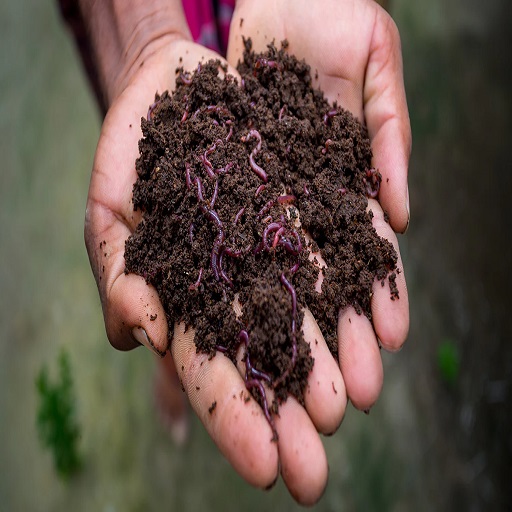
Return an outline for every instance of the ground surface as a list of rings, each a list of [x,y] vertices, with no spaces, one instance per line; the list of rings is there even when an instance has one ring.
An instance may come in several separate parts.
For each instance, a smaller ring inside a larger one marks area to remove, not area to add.
[[[0,183],[0,509],[11,511],[81,510],[118,511],[179,510],[298,510],[281,484],[269,494],[249,489],[224,461],[197,421],[192,423],[192,442],[180,450],[173,447],[158,421],[151,401],[153,358],[146,350],[123,354],[110,349],[104,335],[100,307],[82,240],[83,213],[90,168],[99,128],[95,108],[52,2],[3,2],[0,8],[0,149],[3,159]],[[402,31],[408,94],[415,139],[411,171],[411,231],[400,240],[410,289],[412,325],[408,344],[398,355],[385,355],[385,388],[369,417],[350,409],[338,435],[325,440],[330,463],[330,482],[325,496],[313,510],[503,510],[512,503],[505,493],[505,469],[510,467],[511,371],[510,277],[511,239],[505,232],[506,199],[512,188],[508,148],[512,134],[510,86],[510,8],[505,0],[485,2],[437,1],[419,4],[396,0],[393,13]],[[53,472],[49,455],[41,450],[34,430],[36,399],[34,380],[44,362],[54,370],[61,346],[69,350],[74,371],[85,464],[82,474],[68,484],[61,483]],[[444,384],[437,361],[437,348],[448,341],[460,355],[460,369],[451,388]]]

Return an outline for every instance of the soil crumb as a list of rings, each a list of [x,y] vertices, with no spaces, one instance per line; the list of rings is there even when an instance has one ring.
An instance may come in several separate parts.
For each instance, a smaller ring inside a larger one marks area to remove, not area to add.
[[[307,307],[313,313],[333,355],[337,356],[336,326],[339,309],[350,305],[371,319],[370,302],[374,280],[389,282],[391,300],[398,298],[395,281],[397,256],[391,244],[377,235],[372,225],[372,211],[367,212],[368,198],[377,196],[382,176],[371,165],[372,155],[367,131],[349,112],[328,103],[321,92],[313,88],[309,66],[288,53],[285,42],[280,49],[271,44],[265,53],[255,55],[247,39],[243,60],[238,66],[241,83],[225,73],[219,60],[200,65],[192,74],[178,68],[175,92],[157,95],[142,123],[143,138],[139,142],[140,155],[136,163],[138,178],[133,190],[134,208],[143,211],[143,218],[125,248],[126,272],[139,274],[157,289],[167,317],[171,337],[174,322],[184,322],[195,329],[196,349],[213,357],[219,352],[235,361],[238,349],[243,345],[247,387],[262,406],[269,419],[290,393],[303,404],[307,378],[315,362],[302,333],[303,310]],[[274,389],[275,401],[269,406],[264,396],[263,382]],[[323,275],[322,294],[314,290],[320,271]],[[327,266],[320,269],[315,252],[322,256]],[[238,316],[232,307],[236,297],[242,310]]]

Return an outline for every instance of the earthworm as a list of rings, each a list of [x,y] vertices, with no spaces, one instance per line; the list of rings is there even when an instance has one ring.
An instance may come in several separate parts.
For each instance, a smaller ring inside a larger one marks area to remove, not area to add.
[[[191,173],[190,175],[191,168],[189,163],[187,161],[185,164],[185,176],[186,186],[189,191],[191,187]]]
[[[253,129],[249,131],[248,135],[242,138],[242,142],[246,142],[252,138],[256,138],[258,142],[256,146],[252,151],[249,157],[250,165],[252,169],[263,182],[267,184],[268,178],[267,173],[257,164],[254,159],[261,149],[262,141],[260,133],[257,130]]]
[[[327,139],[325,143],[325,147],[322,150],[322,154],[326,154],[329,148],[333,143],[332,139]]]
[[[228,172],[234,165],[234,162],[230,162],[223,168],[216,169],[213,171],[217,174],[224,174]]]
[[[199,274],[197,279],[195,283],[194,283],[189,286],[189,290],[194,290],[198,288],[200,286],[201,280],[203,273],[203,268],[201,267],[199,271]]]
[[[276,70],[282,71],[283,67],[282,64],[276,61],[263,58],[258,58],[260,59],[257,59],[254,65],[254,70],[259,69],[264,67],[273,68],[278,69]]]
[[[329,120],[338,114],[338,111],[335,109],[331,109],[333,110],[329,110],[325,115],[324,114],[323,121],[325,125],[328,125]]]
[[[192,81],[192,77],[189,74],[189,73],[180,72],[179,77],[184,84],[187,85],[191,85]]]
[[[218,259],[218,268],[220,276],[226,283],[231,289],[233,287],[233,283],[223,268],[223,257],[226,251],[224,247],[221,247],[219,252]]]
[[[266,185],[265,184],[261,184],[256,190],[255,195],[256,198],[266,187]]]
[[[273,199],[266,203],[263,208],[259,211],[258,216],[259,218],[263,215],[268,211],[274,206],[276,202],[283,204],[283,203],[292,202],[296,200],[296,197],[293,195],[281,195],[283,196],[279,196],[275,199]]]
[[[290,363],[287,369],[283,372],[279,378],[274,381],[273,387],[275,388],[284,382],[295,366],[297,358],[297,353],[296,324],[297,302],[296,293],[293,285],[289,282],[284,273],[282,273],[280,277],[281,282],[290,295],[292,300],[292,310],[291,314],[292,318],[291,323],[292,355]]]
[[[208,156],[217,148],[217,144],[215,143],[214,142],[210,148],[206,149],[205,153],[201,156],[201,160],[204,166],[209,177],[213,178],[214,176],[213,166],[209,160],[208,161]]]
[[[377,198],[380,189],[381,177],[380,173],[376,169],[372,168],[366,170],[366,177],[363,177],[363,182],[366,186],[367,196],[371,198]]]
[[[161,100],[159,99],[157,100],[149,106],[147,113],[147,120],[149,123],[152,119],[152,115],[153,111],[158,104],[159,104]]]
[[[287,110],[287,105],[283,105],[279,112],[278,119],[278,121],[281,121],[285,111]]]
[[[224,123],[229,126],[229,130],[225,140],[226,144],[231,139],[233,132],[233,126],[231,121],[229,120],[228,120]]]
[[[214,189],[211,200],[210,201],[210,208],[213,209],[218,195],[218,188],[219,190],[218,182],[218,178],[215,182]]]
[[[197,197],[200,204],[200,208],[203,214],[212,222],[217,226],[217,237],[214,243],[211,254],[211,265],[212,271],[216,280],[219,281],[220,277],[219,258],[219,253],[222,247],[222,245],[225,239],[225,234],[222,221],[220,219],[217,212],[214,210],[204,205],[204,190],[200,178],[196,176],[195,181],[197,188]]]
[[[243,206],[236,215],[234,220],[234,224],[236,225],[245,211],[245,209]]]
[[[248,349],[249,341],[248,331],[242,330],[239,335],[240,342],[244,344],[246,352],[245,358],[246,370],[244,380],[246,388],[249,390],[256,387],[259,392],[263,406],[263,410],[266,418],[271,428],[273,435],[272,441],[277,441],[278,437],[277,431],[269,409],[266,395],[262,380],[265,380],[270,383],[271,379],[269,375],[254,368],[251,363]]]

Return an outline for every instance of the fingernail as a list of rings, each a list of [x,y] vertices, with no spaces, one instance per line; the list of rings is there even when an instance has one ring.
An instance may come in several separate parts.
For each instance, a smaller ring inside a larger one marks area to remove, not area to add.
[[[139,344],[143,345],[154,353],[160,357],[164,357],[165,353],[158,350],[153,343],[147,334],[147,332],[141,327],[135,327],[132,331],[132,336]]]

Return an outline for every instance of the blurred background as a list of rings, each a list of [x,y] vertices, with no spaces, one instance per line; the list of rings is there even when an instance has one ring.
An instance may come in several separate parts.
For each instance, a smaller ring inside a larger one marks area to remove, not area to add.
[[[330,463],[330,481],[325,495],[314,511],[490,511],[512,510],[509,472],[512,467],[512,363],[511,292],[512,236],[506,222],[507,201],[512,190],[512,167],[509,154],[512,134],[512,3],[508,0],[438,0],[422,1],[392,0],[391,12],[401,30],[406,82],[414,141],[410,171],[411,227],[400,240],[410,293],[412,323],[408,342],[399,354],[385,354],[385,387],[380,399],[368,417],[350,408],[338,434],[324,440]],[[244,511],[297,510],[281,482],[269,493],[252,490],[231,469],[195,419],[188,445],[176,449],[159,421],[152,398],[154,360],[148,351],[115,352],[106,341],[99,301],[83,243],[83,218],[90,171],[101,122],[73,45],[53,1],[1,1],[0,10],[0,511],[106,511],[201,510]],[[70,479],[61,479],[54,469],[51,453],[40,444],[36,422],[39,399],[35,381],[45,365],[52,379],[58,379],[60,351],[67,351],[72,373],[76,419],[80,427],[79,446],[82,469]]]

